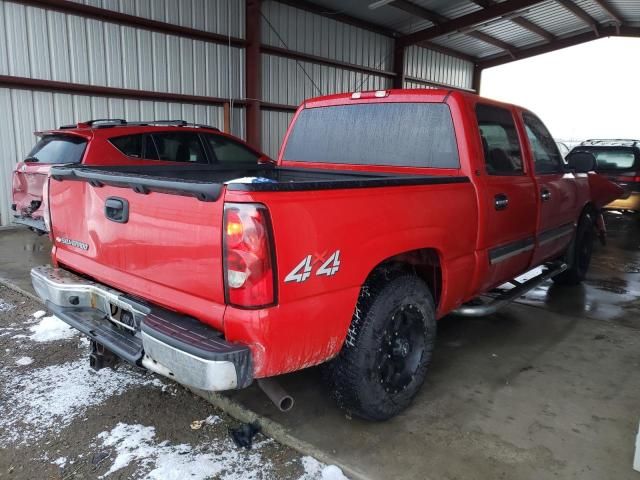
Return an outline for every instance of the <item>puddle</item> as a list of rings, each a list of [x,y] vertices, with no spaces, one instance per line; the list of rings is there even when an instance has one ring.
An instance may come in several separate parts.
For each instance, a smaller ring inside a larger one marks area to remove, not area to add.
[[[616,278],[612,278],[607,280],[591,280],[586,282],[593,286],[597,289],[603,291],[612,293],[620,295],[625,295],[629,294],[629,290],[627,288],[628,282],[622,279]]]

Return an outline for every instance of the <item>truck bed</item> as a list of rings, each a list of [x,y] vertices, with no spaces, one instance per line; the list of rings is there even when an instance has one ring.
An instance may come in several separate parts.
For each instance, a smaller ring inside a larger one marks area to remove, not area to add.
[[[75,180],[86,181],[95,186],[107,185],[130,188],[139,193],[154,191],[195,197],[203,201],[216,201],[220,196],[224,184],[229,190],[250,191],[290,191],[377,187],[456,183],[469,182],[468,178],[460,176],[406,175],[380,173],[281,167],[266,165],[257,165],[251,168],[224,167],[213,165],[160,165],[136,166],[61,166],[52,168],[51,175],[56,180]]]

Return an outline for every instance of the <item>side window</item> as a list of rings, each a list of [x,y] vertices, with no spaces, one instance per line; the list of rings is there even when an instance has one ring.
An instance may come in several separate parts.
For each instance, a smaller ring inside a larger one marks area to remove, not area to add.
[[[221,135],[205,134],[204,136],[219,164],[233,165],[238,164],[245,164],[256,165],[260,156],[244,146]]]
[[[163,133],[155,133],[151,135],[156,146],[159,159],[164,161],[195,163],[207,163],[207,159],[202,145],[199,138],[198,134],[186,132],[165,132]]]
[[[520,175],[524,173],[523,169],[522,154],[515,124],[512,114],[509,110],[488,105],[476,104],[476,114],[482,143],[487,174],[492,175]]]
[[[118,137],[110,139],[110,143],[111,143],[121,152],[126,155],[130,157],[139,158],[143,158],[142,147],[143,142],[142,135],[129,135],[127,136]]]
[[[158,156],[151,136],[147,134],[136,134],[112,138],[108,141],[124,154],[130,157],[135,158],[157,160]]]
[[[523,113],[523,118],[526,132],[530,145],[534,159],[536,174],[563,173],[564,171],[562,157],[554,140],[544,125],[538,118],[531,114],[527,113]]]

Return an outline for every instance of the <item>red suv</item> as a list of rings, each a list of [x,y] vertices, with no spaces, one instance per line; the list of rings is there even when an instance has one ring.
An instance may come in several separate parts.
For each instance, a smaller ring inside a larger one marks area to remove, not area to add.
[[[36,133],[39,140],[24,160],[17,164],[13,173],[12,206],[14,213],[14,222],[26,225],[38,233],[46,233],[49,229],[44,220],[43,188],[52,165],[69,164],[102,165],[139,165],[177,163],[234,165],[247,167],[272,161],[268,156],[252,148],[240,139],[221,132],[216,128],[204,125],[190,124],[182,120],[133,122],[117,119],[106,119],[89,121]]]

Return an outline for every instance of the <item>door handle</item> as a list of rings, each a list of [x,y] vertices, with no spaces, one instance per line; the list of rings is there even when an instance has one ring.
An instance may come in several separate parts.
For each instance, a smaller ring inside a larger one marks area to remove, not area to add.
[[[119,223],[125,223],[128,221],[129,213],[129,205],[128,200],[117,197],[109,197],[105,202],[105,214],[106,218],[112,221]]]
[[[503,210],[507,208],[509,203],[508,197],[504,194],[496,194],[494,198],[495,203],[494,203],[496,211],[497,210]]]
[[[550,200],[551,196],[551,192],[550,191],[546,189],[542,189],[541,192],[541,199],[542,201],[546,201]]]

